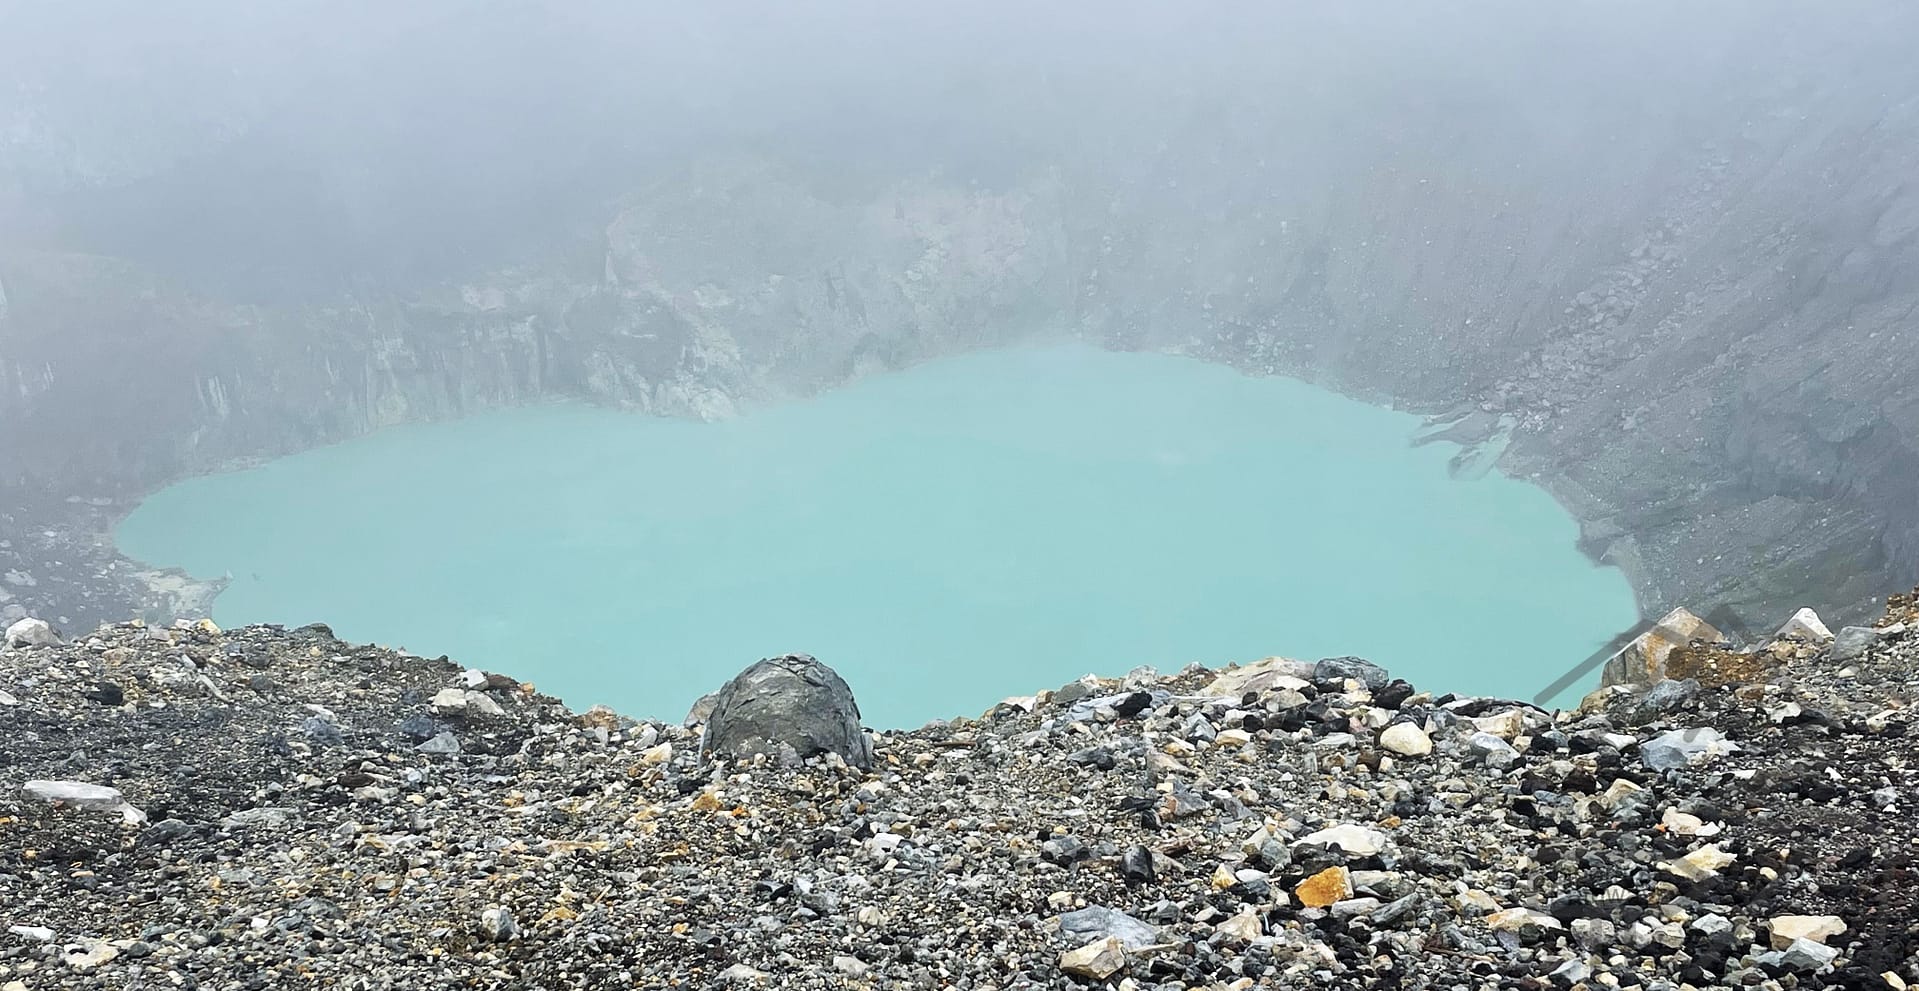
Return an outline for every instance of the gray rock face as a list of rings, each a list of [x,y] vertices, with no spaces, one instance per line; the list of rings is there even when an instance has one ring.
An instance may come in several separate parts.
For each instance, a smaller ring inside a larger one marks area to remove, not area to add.
[[[833,752],[858,768],[870,768],[872,757],[871,742],[861,728],[859,710],[849,685],[832,670],[809,655],[788,655],[760,660],[727,683],[718,693],[702,742],[702,753],[740,758],[752,754],[777,755],[784,744],[803,758]]]

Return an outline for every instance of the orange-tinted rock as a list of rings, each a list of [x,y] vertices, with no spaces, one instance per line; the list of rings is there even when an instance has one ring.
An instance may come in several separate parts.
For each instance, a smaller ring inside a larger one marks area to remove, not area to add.
[[[1601,685],[1632,684],[1652,684],[1666,678],[1682,678],[1668,672],[1668,659],[1674,650],[1695,641],[1714,642],[1723,639],[1723,634],[1704,620],[1683,607],[1674,609],[1663,617],[1651,628],[1623,648],[1606,662]]]
[[[1347,869],[1343,867],[1331,867],[1307,878],[1296,887],[1294,893],[1305,907],[1322,908],[1352,896],[1353,890]]]
[[[1778,648],[1751,653],[1742,653],[1704,645],[1675,647],[1665,658],[1665,676],[1676,680],[1695,679],[1704,687],[1711,688],[1734,684],[1746,684],[1764,680],[1786,662],[1795,659],[1795,648],[1806,649],[1804,644],[1796,644],[1792,641],[1780,641]]]

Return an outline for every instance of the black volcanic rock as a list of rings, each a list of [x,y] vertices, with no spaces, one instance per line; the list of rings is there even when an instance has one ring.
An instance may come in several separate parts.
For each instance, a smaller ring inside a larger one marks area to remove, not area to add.
[[[788,655],[761,660],[740,673],[718,692],[702,743],[703,753],[733,757],[776,753],[787,746],[802,758],[833,752],[857,768],[871,767],[872,745],[861,726],[859,710],[850,687],[833,670],[809,655]]]

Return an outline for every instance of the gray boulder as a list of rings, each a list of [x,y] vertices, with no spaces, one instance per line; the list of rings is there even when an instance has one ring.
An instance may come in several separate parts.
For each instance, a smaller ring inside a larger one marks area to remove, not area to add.
[[[834,752],[855,767],[870,768],[872,759],[871,741],[861,728],[859,711],[850,687],[830,668],[808,655],[788,655],[759,661],[736,676],[718,691],[703,737],[702,753],[739,758],[755,754],[778,756],[783,744],[803,758]]]
[[[1879,643],[1883,635],[1875,629],[1865,627],[1849,626],[1843,628],[1837,636],[1831,648],[1831,659],[1836,662],[1847,663],[1863,658],[1871,647]]]
[[[1680,680],[1664,679],[1655,684],[1640,701],[1634,713],[1636,719],[1646,721],[1684,707],[1698,697],[1701,691],[1701,684],[1695,679]]]
[[[1386,686],[1392,678],[1387,670],[1362,658],[1351,656],[1342,656],[1321,659],[1314,665],[1312,681],[1317,682],[1335,682],[1349,680],[1360,681],[1368,690],[1377,690]]]

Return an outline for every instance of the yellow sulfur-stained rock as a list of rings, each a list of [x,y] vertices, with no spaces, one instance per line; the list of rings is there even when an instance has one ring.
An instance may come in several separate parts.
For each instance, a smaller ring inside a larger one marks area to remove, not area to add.
[[[1322,871],[1302,881],[1295,889],[1294,894],[1305,907],[1322,908],[1353,896],[1353,890],[1347,868],[1335,866]]]

